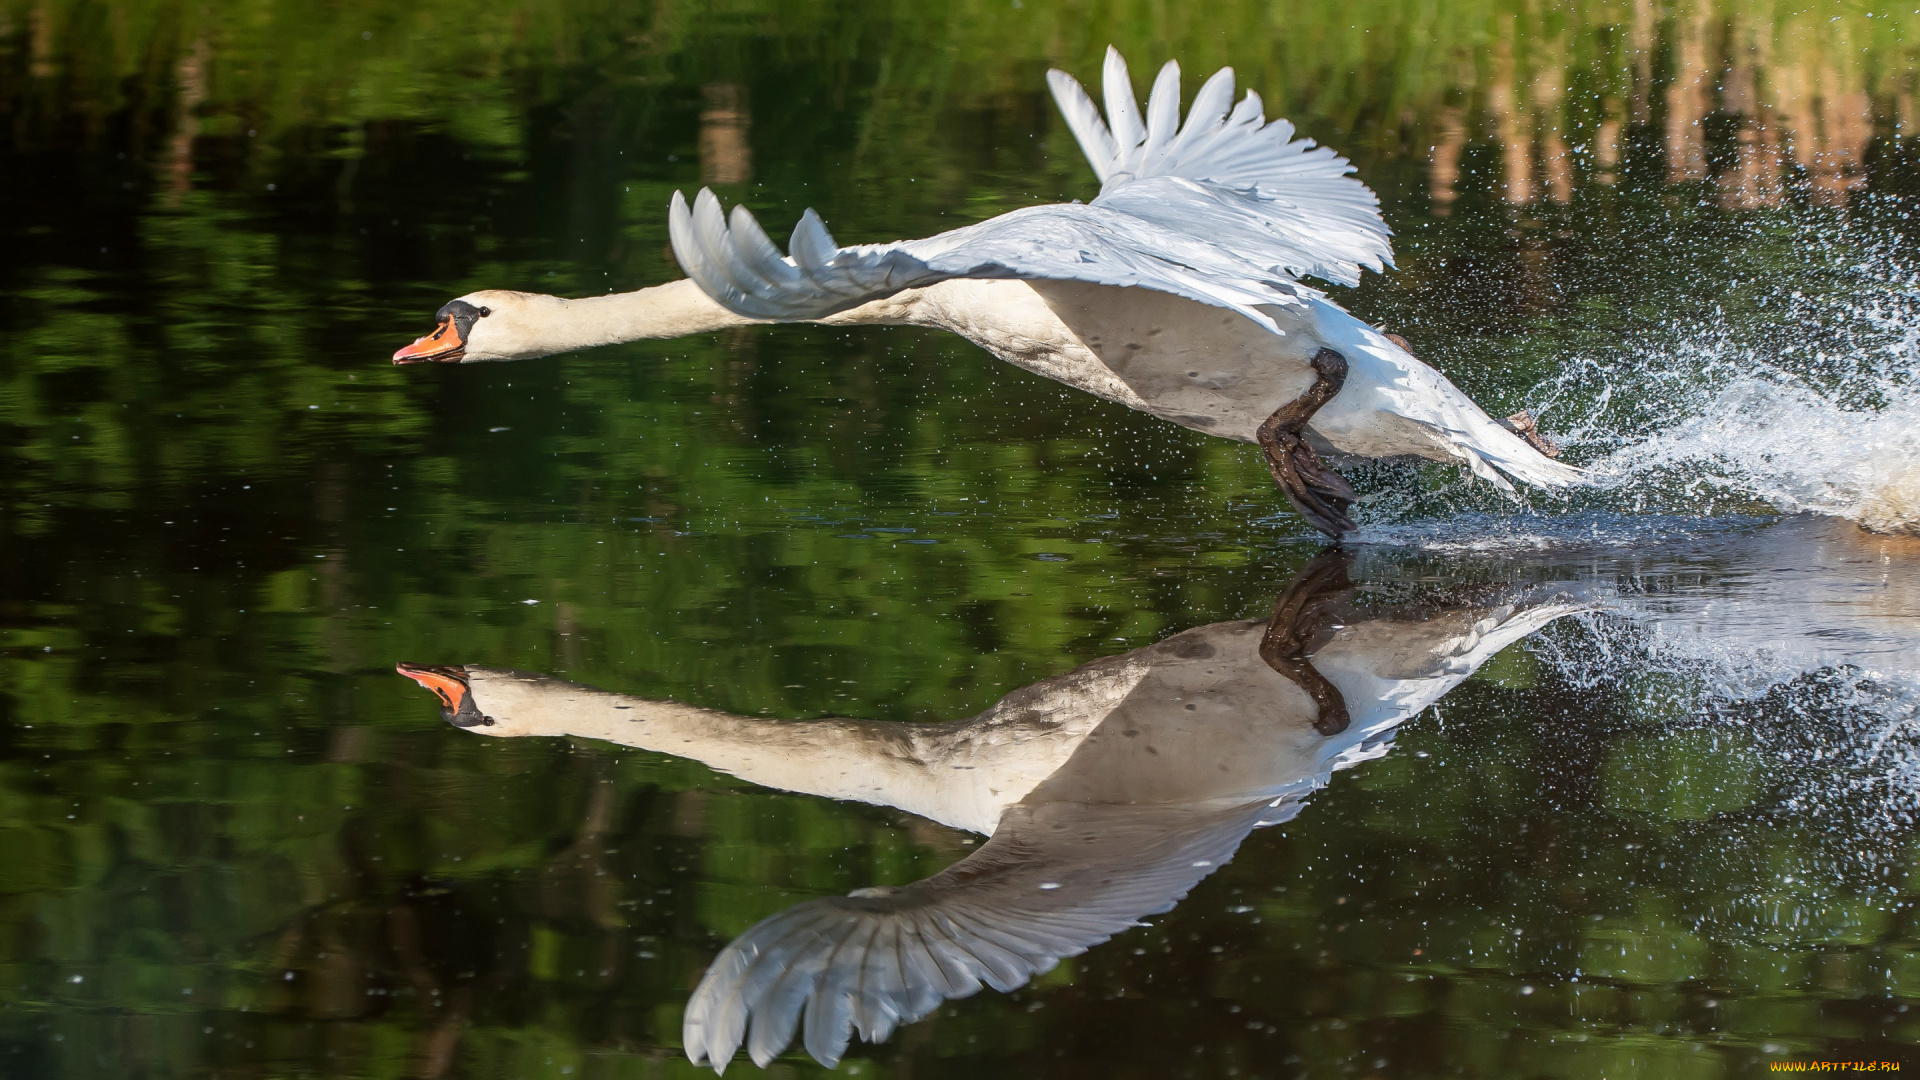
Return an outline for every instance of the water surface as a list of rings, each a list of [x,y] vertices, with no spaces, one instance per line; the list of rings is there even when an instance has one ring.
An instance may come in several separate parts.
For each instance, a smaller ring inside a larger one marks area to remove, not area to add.
[[[1549,15],[1499,4],[1218,6],[1178,13],[1096,5],[258,5],[0,1],[0,330],[0,1073],[10,1076],[690,1076],[681,1023],[706,966],[763,919],[854,890],[910,886],[968,858],[985,836],[896,806],[769,789],[672,755],[576,737],[491,738],[450,727],[395,662],[501,668],[754,718],[955,721],[1077,669],[1211,628],[1267,619],[1322,546],[1276,495],[1255,452],[1075,394],[931,333],[778,327],[463,370],[388,365],[446,298],[484,286],[584,295],[668,281],[667,197],[709,183],[780,231],[811,204],[847,243],[924,234],[1028,204],[1093,195],[1093,181],[1043,91],[1049,64],[1091,79],[1110,40],[1147,68],[1178,56],[1192,85],[1225,62],[1306,134],[1346,151],[1382,197],[1401,265],[1338,299],[1394,331],[1496,414],[1527,406],[1603,484],[1519,507],[1443,467],[1364,469],[1351,583],[1378,619],[1564,602],[1523,640],[1458,666],[1456,685],[1315,758],[1158,913],[1015,987],[948,1001],[875,1046],[853,1040],[838,1069],[862,1076],[1738,1076],[1786,1059],[1905,1060],[1920,1037],[1920,932],[1912,919],[1920,785],[1920,541],[1859,530],[1897,522],[1915,448],[1915,16],[1901,8],[1595,4]],[[798,1045],[771,1072],[823,1073]]]

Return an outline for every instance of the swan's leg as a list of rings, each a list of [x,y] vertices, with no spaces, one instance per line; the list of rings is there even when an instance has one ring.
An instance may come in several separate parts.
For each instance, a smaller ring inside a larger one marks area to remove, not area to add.
[[[1340,353],[1323,347],[1310,362],[1319,376],[1303,395],[1275,411],[1258,429],[1257,436],[1274,479],[1297,511],[1315,528],[1335,538],[1357,527],[1346,513],[1358,496],[1343,479],[1327,467],[1304,439],[1303,432],[1311,417],[1341,390],[1347,373],[1347,362]]]
[[[1259,650],[1260,656],[1272,669],[1303,688],[1318,706],[1313,728],[1325,737],[1340,734],[1350,724],[1350,715],[1340,691],[1313,666],[1308,656],[1323,646],[1339,626],[1336,608],[1352,594],[1353,587],[1347,576],[1349,556],[1336,550],[1321,554],[1301,572],[1277,599]]]

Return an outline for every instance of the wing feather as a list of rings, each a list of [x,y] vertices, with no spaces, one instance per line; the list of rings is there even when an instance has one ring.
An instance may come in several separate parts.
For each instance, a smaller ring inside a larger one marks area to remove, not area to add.
[[[1114,141],[1121,153],[1138,146],[1147,139],[1147,129],[1142,120],[1125,60],[1117,50],[1110,47],[1105,58],[1103,73],[1103,91],[1109,123]]]
[[[838,250],[838,246],[815,211],[810,208],[803,213],[790,238],[789,247],[798,267],[805,273],[812,274],[827,270],[831,261]]]
[[[1160,69],[1143,119],[1122,56],[1110,48],[1104,70],[1105,121],[1081,85],[1063,72],[1048,73],[1055,98],[1104,187],[1093,203],[1031,207],[929,238],[892,244],[839,247],[813,210],[801,215],[784,258],[748,210],[736,206],[729,217],[711,191],[701,190],[691,208],[677,191],[670,207],[670,236],[681,265],[715,301],[746,317],[785,321],[819,319],[915,287],[953,278],[1055,279],[1154,289],[1239,312],[1275,333],[1280,328],[1260,307],[1304,302],[1320,295],[1293,280],[1302,275],[1353,285],[1364,267],[1380,271],[1391,259],[1389,236],[1374,197],[1344,158],[1307,140],[1295,140],[1286,120],[1266,121],[1256,93],[1229,109],[1235,89],[1233,71],[1224,67],[1204,83],[1182,125],[1178,65],[1172,61]]]
[[[1118,146],[1098,108],[1079,82],[1064,72],[1056,69],[1047,73],[1048,82],[1059,108],[1097,176],[1103,183],[1118,152]]]
[[[922,240],[829,249],[832,240],[817,218],[803,217],[795,232],[801,249],[792,259],[781,258],[749,211],[735,207],[730,228],[715,196],[703,188],[690,211],[677,193],[670,210],[670,234],[681,265],[711,298],[743,316],[777,320],[817,319],[911,288],[953,278],[1059,279],[1155,289],[1238,311],[1272,330],[1278,328],[1260,306],[1300,304],[1319,294],[1292,281],[1286,268],[1272,261],[1265,264],[1183,230],[1176,219],[1152,221],[1125,210],[1094,205],[1060,204],[1030,207]]]
[[[1173,156],[1180,157],[1193,153],[1199,146],[1218,138],[1229,117],[1235,85],[1233,69],[1225,66],[1208,79],[1196,95],[1178,141],[1169,151]]]
[[[802,273],[796,265],[786,261],[750,212],[743,206],[736,206],[730,216],[729,230],[743,257],[741,267],[753,276],[752,285],[767,285],[777,288],[790,287],[804,280]]]
[[[1177,62],[1170,60],[1162,67],[1149,94],[1147,113],[1147,139],[1138,152],[1139,161],[1152,161],[1162,157],[1180,134],[1180,69]]]
[[[852,1016],[854,1025],[864,1042],[877,1043],[888,1037],[904,1008],[909,1006],[909,991],[903,973],[902,920],[890,920],[878,927],[867,951],[859,980],[857,1005]]]
[[[802,1037],[803,1044],[816,1059],[837,1059],[844,1054],[854,1028],[861,1020],[860,1002],[857,991],[860,961],[874,952],[873,939],[887,929],[883,924],[856,924],[818,964],[817,972],[799,985],[810,992],[804,1000],[806,1014]],[[755,1062],[763,1067],[786,1046],[784,1042],[779,1045],[756,1048]],[[761,1048],[768,1051],[766,1060],[761,1060],[757,1053]]]
[[[1148,100],[1149,123],[1125,126],[1118,116],[1138,117],[1124,61],[1110,48],[1103,75],[1111,137],[1101,140],[1099,118],[1085,115],[1090,100],[1072,76],[1050,71],[1048,84],[1103,186],[1096,206],[1139,182],[1165,177],[1193,181],[1207,188],[1233,192],[1254,211],[1282,219],[1290,231],[1333,235],[1333,242],[1304,245],[1299,253],[1281,261],[1295,272],[1352,284],[1363,267],[1379,270],[1392,263],[1390,236],[1373,193],[1351,174],[1356,170],[1345,158],[1307,139],[1294,139],[1294,126],[1285,120],[1266,121],[1259,96],[1252,91],[1228,114],[1234,88],[1232,68],[1223,68],[1205,83],[1176,137],[1169,126],[1178,120],[1178,68],[1171,63],[1163,69]],[[1179,221],[1187,208],[1181,197],[1204,189],[1193,187],[1160,192],[1160,222]],[[1188,231],[1200,236],[1228,237],[1237,245],[1241,234],[1207,232],[1197,220]]]
[[[683,1020],[683,1043],[690,1060],[697,1064],[710,1063],[721,1070],[743,1041],[754,1014],[750,1006],[765,1006],[790,959],[816,944],[819,930],[836,922],[834,913],[801,905],[759,925],[763,932],[754,951],[726,952],[710,966],[702,985],[726,986],[735,991],[728,994],[694,995]]]
[[[726,254],[716,263],[729,289],[743,292],[764,291],[763,285],[752,274],[745,272],[746,262],[738,256],[731,232],[719,199],[709,189],[704,189],[696,196],[693,214],[693,235],[702,246]]]
[[[947,1000],[975,993],[983,983],[1005,992],[1155,913],[1168,909],[1202,878],[1230,859],[1244,835],[1270,812],[1263,799],[1250,805],[1206,809],[1050,803],[1010,808],[992,839],[967,859],[925,880],[902,888],[806,901],[751,928],[716,957],[688,1005],[684,1034],[689,1059],[722,1069],[743,1043],[755,1062],[764,1066],[782,1051],[798,1029],[808,1052],[828,1067],[838,1063],[855,1032],[868,1042],[885,1038],[898,1024],[918,1020]]]
[[[794,1038],[804,1008],[838,1008],[838,995],[820,993],[832,963],[846,939],[857,934],[870,938],[873,926],[852,921],[841,920],[824,923],[818,930],[793,942],[786,965],[768,964],[774,975],[759,1007],[752,1010],[746,1045],[750,1058],[764,1069]]]

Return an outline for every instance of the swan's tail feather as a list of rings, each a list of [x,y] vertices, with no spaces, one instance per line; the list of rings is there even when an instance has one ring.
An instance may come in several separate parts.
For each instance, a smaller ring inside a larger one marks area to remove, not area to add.
[[[1474,474],[1517,501],[1519,496],[1511,480],[1546,489],[1587,484],[1588,472],[1547,456],[1519,434],[1494,419],[1438,371],[1423,362],[1404,345],[1354,318],[1329,300],[1318,299],[1309,306],[1317,318],[1313,327],[1321,341],[1345,356],[1350,367],[1346,387],[1316,415],[1311,425],[1338,450],[1368,456],[1412,452],[1428,458],[1465,463]],[[1399,450],[1363,444],[1388,432]],[[1410,445],[1425,441],[1426,448],[1412,451]]]
[[[1522,437],[1499,422],[1435,372],[1427,369],[1438,384],[1424,396],[1424,421],[1434,427],[1455,457],[1463,459],[1473,473],[1516,502],[1521,497],[1510,480],[1545,489],[1582,485],[1590,480],[1587,471],[1547,456]]]
[[[1508,477],[1536,487],[1553,488],[1579,485],[1590,481],[1587,471],[1550,458],[1481,412],[1478,423],[1472,425],[1470,431],[1455,431],[1454,447],[1465,456],[1472,471],[1512,498],[1519,498]]]

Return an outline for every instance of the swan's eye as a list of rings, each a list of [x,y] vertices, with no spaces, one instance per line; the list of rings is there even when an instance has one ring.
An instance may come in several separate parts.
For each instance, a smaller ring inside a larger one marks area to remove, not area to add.
[[[491,315],[491,308],[482,306],[478,310],[479,317],[487,317]]]

